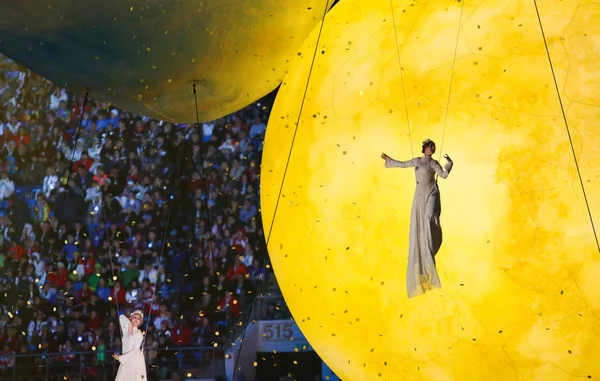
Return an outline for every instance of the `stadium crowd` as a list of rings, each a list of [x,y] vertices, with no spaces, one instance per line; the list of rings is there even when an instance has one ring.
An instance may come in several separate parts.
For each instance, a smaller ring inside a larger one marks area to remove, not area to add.
[[[240,112],[201,126],[166,123],[123,111],[102,102],[88,101],[55,85],[0,55],[0,298],[0,374],[12,374],[12,367],[19,364],[19,376],[36,365],[33,359],[10,356],[15,353],[59,353],[52,363],[59,367],[74,363],[74,352],[95,349],[94,355],[85,360],[91,374],[121,348],[117,314],[137,309],[145,311],[147,323],[145,348],[147,362],[157,367],[174,356],[176,346],[211,346],[220,339],[214,332],[237,319],[249,299],[253,282],[264,276],[262,264],[266,253],[258,206],[261,151],[272,95]]]

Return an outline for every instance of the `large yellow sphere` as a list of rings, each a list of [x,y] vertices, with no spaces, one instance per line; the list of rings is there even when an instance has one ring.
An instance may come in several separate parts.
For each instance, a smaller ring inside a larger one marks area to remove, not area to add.
[[[313,32],[291,66],[280,91],[269,124],[264,153],[262,188],[262,211],[275,273],[294,318],[318,353],[343,380],[567,380],[600,378],[600,258],[584,198],[584,189],[594,219],[600,225],[600,127],[600,49],[600,2],[537,0],[538,6],[573,145],[572,150],[533,0],[450,1],[343,0],[328,14],[316,48],[319,27]],[[436,260],[443,287],[408,300],[405,284],[410,212],[415,183],[412,169],[383,169],[382,152],[403,160],[420,155],[422,139],[437,141],[436,159],[448,152],[455,166],[447,180],[440,180],[444,242]],[[578,161],[584,187],[579,181],[574,154]]]
[[[80,1],[66,0],[39,1],[35,0],[1,0],[0,5],[0,51],[59,85],[65,85],[82,95],[87,86],[93,99],[112,102],[123,109],[164,120],[178,122],[195,122],[197,117],[192,83],[196,84],[199,120],[204,121],[215,119],[236,111],[268,93],[279,85],[295,52],[322,17],[333,0],[196,0],[174,1],[152,0],[84,0]]]

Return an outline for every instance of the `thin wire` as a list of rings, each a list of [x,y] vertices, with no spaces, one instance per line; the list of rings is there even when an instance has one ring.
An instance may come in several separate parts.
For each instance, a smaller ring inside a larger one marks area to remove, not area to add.
[[[284,171],[270,227],[266,240],[266,246],[268,251],[271,235],[275,225],[274,223],[284,186],[286,177],[291,159],[296,138],[303,110],[309,87],[310,81],[315,63],[318,49],[325,21],[325,17],[329,8],[325,5],[321,23],[316,41],[312,59],[305,88],[302,99],[296,124],[295,125],[294,132]],[[252,298],[245,321],[243,324],[243,330],[241,336],[240,344],[234,364],[234,373],[232,378],[235,379],[236,376],[241,369],[237,365],[242,349],[244,341],[243,338],[245,335],[251,315],[252,310],[254,306],[254,302],[257,296],[261,281],[259,277],[252,294]],[[262,267],[263,273],[266,272],[266,260]]]
[[[561,110],[569,141],[577,172],[584,198],[588,214],[598,251],[600,252],[600,244],[593,220],[593,217],[586,193],[582,176],[579,166],[570,131],[568,122],[556,76],[548,46],[540,14],[536,0],[533,0],[540,28],[544,43],[547,56],[552,74],[555,87]]]
[[[67,177],[67,186],[71,175],[74,164],[75,153],[76,151],[76,146],[83,118],[83,114],[84,114],[88,99],[89,93],[89,88],[86,88],[86,91],[82,111],[79,118],[79,122],[74,137],[73,151],[72,156],[70,160],[70,164],[68,168]],[[60,204],[58,216],[61,216],[65,201]],[[54,249],[54,243],[52,247]]]
[[[408,109],[408,105],[405,88],[403,74],[403,68],[401,62],[399,46],[399,42],[397,34],[395,15],[394,11],[393,0],[390,0],[390,5],[392,14],[394,33],[396,44],[397,57],[401,79],[401,83],[402,87],[405,109],[407,125],[409,139],[410,143],[411,151],[411,159],[414,158],[414,152],[410,124],[409,114]]]
[[[461,0],[461,9],[459,21],[457,30],[457,34],[455,46],[454,57],[452,67],[451,75],[448,92],[447,103],[445,112],[445,116],[443,128],[442,137],[440,145],[439,156],[439,161],[441,161],[446,128],[447,125],[448,113],[449,108],[454,75],[458,48],[459,41],[463,14],[465,0]],[[437,182],[438,176],[436,172],[436,184]]]
[[[73,149],[72,156],[70,160],[70,163],[67,174],[67,186],[70,179],[73,170],[75,155],[77,146],[77,142],[79,137],[81,126],[82,126],[83,116],[85,112],[85,108],[87,105],[89,93],[89,88],[86,88],[86,91],[84,101],[81,112],[79,118],[78,126],[74,135],[73,142]],[[59,211],[59,216],[62,216],[62,210],[65,203],[64,199],[60,206]]]
[[[208,248],[210,255],[210,260],[211,266],[215,266],[213,259],[213,249],[211,246],[211,242],[213,242],[212,229],[210,218],[210,213],[208,199],[208,189],[207,185],[208,175],[205,175],[204,163],[203,134],[200,128],[199,111],[197,97],[196,84],[193,82],[192,87],[195,105],[196,119],[197,121],[196,126],[199,136],[200,140],[199,149],[200,159],[201,177],[203,184],[207,188],[205,191],[204,205],[206,212],[206,219],[209,237]]]
[[[76,150],[78,138],[82,124],[83,118],[89,97],[89,88],[86,88],[85,98],[79,118],[79,122],[74,137],[73,151],[68,173],[67,180],[68,182],[74,165],[74,161]],[[110,236],[106,230],[107,238],[109,242],[109,256],[113,281],[113,283],[116,278],[114,272],[112,261],[112,248],[110,240]],[[105,204],[102,199],[103,207],[103,211],[105,219],[105,225],[107,225],[106,215],[105,210]],[[118,299],[115,294],[115,298],[117,306],[117,314],[119,311]],[[62,209],[64,205],[64,200],[61,204],[59,215],[63,214],[62,213]]]
[[[185,147],[183,147],[183,143],[179,146],[182,152],[177,168],[175,175],[171,192],[170,200],[164,234],[163,233],[163,238],[162,245],[159,256],[157,261],[160,266],[165,249],[169,244],[167,240],[169,232],[170,220],[171,220],[172,212],[175,202],[175,196],[174,196],[176,188],[177,180],[179,177],[180,170],[185,157]],[[148,326],[150,323],[150,321],[152,310],[154,303],[154,298],[156,291],[160,275],[157,270],[156,278],[152,292],[150,304],[148,314]],[[144,341],[142,345],[142,350],[145,350],[146,342],[144,335]]]
[[[114,287],[114,282],[118,279],[115,275],[112,257],[113,257],[112,244],[108,228],[109,224],[107,217],[106,210],[106,204],[104,201],[104,192],[101,192],[103,198],[101,201],[103,210],[105,226],[105,232],[109,245],[109,258],[111,270],[113,285]],[[117,295],[115,292],[115,299],[117,310],[117,314],[121,313],[120,312],[119,304]],[[119,330],[121,333],[122,334],[121,330]]]

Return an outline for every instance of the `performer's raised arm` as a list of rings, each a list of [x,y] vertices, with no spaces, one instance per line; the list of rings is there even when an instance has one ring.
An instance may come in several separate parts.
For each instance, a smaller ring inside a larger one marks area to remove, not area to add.
[[[124,335],[130,336],[132,333],[132,329],[133,327],[131,322],[130,319],[125,316],[125,315],[121,314],[120,316],[119,314],[119,323],[121,330],[122,336],[126,336]]]
[[[416,159],[411,159],[407,161],[400,161],[393,159],[386,154],[382,152],[381,158],[385,160],[385,167],[387,168],[391,168],[396,167],[405,168],[414,167],[414,160]]]
[[[448,155],[444,155],[444,157],[447,161],[446,165],[442,168],[439,162],[435,161],[432,160],[431,165],[434,170],[439,177],[446,179],[450,173],[452,169],[453,165],[453,161],[451,159]]]

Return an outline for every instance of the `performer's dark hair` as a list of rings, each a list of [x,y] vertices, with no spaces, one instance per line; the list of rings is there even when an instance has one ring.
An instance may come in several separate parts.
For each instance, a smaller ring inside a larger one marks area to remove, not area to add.
[[[424,153],[426,148],[430,146],[435,146],[435,142],[429,139],[426,139],[422,144],[422,153]]]

